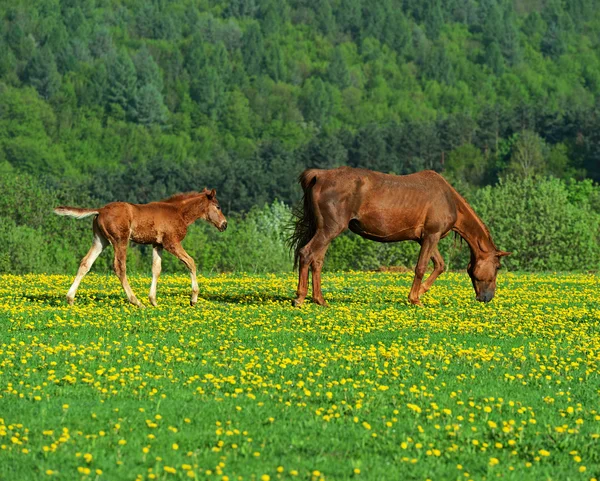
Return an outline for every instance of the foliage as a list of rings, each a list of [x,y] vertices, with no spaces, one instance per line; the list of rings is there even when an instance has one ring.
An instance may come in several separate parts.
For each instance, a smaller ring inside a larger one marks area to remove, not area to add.
[[[372,4],[364,0],[305,2],[294,0],[210,0],[203,2],[86,1],[82,4],[21,0],[0,5],[0,160],[18,171],[47,175],[53,185],[74,187],[102,201],[127,200],[142,202],[172,193],[212,186],[225,195],[227,212],[247,212],[254,206],[278,199],[289,204],[299,199],[294,179],[304,167],[331,167],[346,163],[401,174],[424,168],[442,169],[475,186],[491,185],[509,171],[516,175],[549,174],[564,179],[589,177],[599,182],[600,82],[600,12],[590,0],[518,3],[498,0],[460,2],[383,0]]]
[[[508,177],[495,186],[481,189],[460,189],[489,227],[498,247],[514,253],[502,262],[511,270],[541,271],[562,270],[597,270],[600,266],[600,188],[589,180],[564,182],[555,178],[529,177],[523,179]],[[51,210],[58,205],[94,207],[103,205],[98,201],[71,190],[53,188],[28,175],[6,172],[0,179],[0,243],[3,247],[0,257],[0,272],[75,273],[78,263],[91,246],[91,219],[80,220],[55,216]],[[291,215],[291,208],[278,200],[260,207],[255,206],[247,214],[228,214],[229,229],[223,233],[218,232],[213,226],[201,221],[191,226],[183,245],[196,262],[200,272],[285,272],[292,269],[292,262],[286,242]],[[409,269],[417,262],[418,244],[411,242],[383,244],[365,240],[349,231],[334,240],[328,251],[325,269],[330,270],[374,270],[381,267],[400,266]],[[439,244],[449,269],[465,269],[470,254],[467,245],[451,234]],[[127,265],[129,272],[150,272],[152,248],[132,245],[129,250]],[[100,272],[110,272],[112,264],[112,248],[99,257],[93,269]],[[165,254],[162,264],[165,272],[180,272],[185,269],[173,255]]]

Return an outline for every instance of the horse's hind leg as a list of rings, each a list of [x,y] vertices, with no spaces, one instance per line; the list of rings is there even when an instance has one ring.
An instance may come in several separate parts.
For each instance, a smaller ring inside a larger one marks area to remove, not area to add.
[[[312,298],[315,303],[322,306],[327,307],[327,304],[323,296],[321,288],[321,273],[324,262],[325,253],[323,251],[323,254],[313,260],[312,265],[312,285],[313,293]]]
[[[298,307],[302,305],[306,297],[308,290],[308,283],[309,269],[310,265],[307,261],[307,246],[303,247],[300,252],[299,265],[299,279],[298,286],[296,294],[296,298],[292,302],[293,307]]]
[[[433,252],[437,247],[440,237],[438,233],[434,235],[430,235],[424,238],[421,243],[421,248],[415,271],[415,275],[412,287],[409,296],[409,300],[412,304],[421,305],[420,299],[419,298],[422,280],[425,274],[428,263],[433,254]]]
[[[113,244],[114,250],[114,266],[115,272],[119,279],[130,303],[139,307],[144,307],[142,303],[137,299],[130,286],[127,279],[126,270],[127,242],[128,241],[115,243]]]
[[[328,232],[323,229],[318,230],[314,237],[311,240],[300,252],[300,279],[297,293],[297,297],[293,302],[293,306],[300,306],[305,299],[308,288],[308,272],[309,266],[312,270],[313,292],[313,301],[318,304],[324,306],[328,306],[321,292],[321,272],[324,261],[325,254],[331,241],[345,229],[340,228],[332,231]]]
[[[76,276],[66,296],[68,304],[72,305],[79,285],[84,276],[88,273],[96,259],[108,244],[108,240],[100,233],[97,227],[96,221],[94,221],[94,239],[91,248],[81,262]]]
[[[152,274],[152,282],[149,294],[149,300],[152,305],[156,307],[157,304],[156,297],[157,284],[161,271],[162,252],[163,248],[160,246],[154,246],[153,251]]]
[[[431,260],[432,259],[434,265],[434,269],[433,271],[426,280],[421,286],[419,292],[419,296],[420,296],[428,291],[433,283],[437,278],[440,274],[444,272],[445,266],[444,260],[437,247],[435,247]]]

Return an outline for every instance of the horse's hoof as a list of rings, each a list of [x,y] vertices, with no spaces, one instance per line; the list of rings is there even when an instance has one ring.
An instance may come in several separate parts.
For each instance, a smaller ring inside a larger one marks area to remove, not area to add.
[[[156,299],[150,298],[149,297],[149,301],[153,307],[157,307],[157,303]]]
[[[68,305],[72,306],[73,304],[74,306],[74,298],[70,298],[68,297],[66,298]]]
[[[318,305],[322,307],[330,307],[324,299],[313,299],[313,302]]]
[[[292,306],[295,307],[301,307],[304,301],[296,298],[297,299],[292,300]]]
[[[418,299],[414,300],[409,299],[409,302],[413,305],[419,307],[423,307],[423,306],[422,302]]]
[[[190,306],[193,307],[196,305],[197,301],[191,300],[190,301]]]

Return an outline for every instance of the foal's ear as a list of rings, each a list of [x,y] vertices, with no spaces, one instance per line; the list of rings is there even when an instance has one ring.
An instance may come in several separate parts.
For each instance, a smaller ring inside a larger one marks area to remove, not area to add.
[[[501,251],[497,251],[496,254],[497,257],[502,257],[511,255],[511,252]]]

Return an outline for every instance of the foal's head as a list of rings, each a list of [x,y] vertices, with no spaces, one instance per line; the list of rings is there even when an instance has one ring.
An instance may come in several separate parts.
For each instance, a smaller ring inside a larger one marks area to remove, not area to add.
[[[206,209],[205,219],[216,227],[222,232],[226,230],[227,226],[227,221],[221,210],[219,203],[216,197],[216,189],[209,190],[205,189],[204,192],[208,201],[207,210]]]
[[[477,258],[472,258],[467,268],[467,271],[470,277],[476,293],[476,300],[483,302],[488,302],[492,300],[495,294],[497,273],[500,268],[500,257],[510,255],[510,253],[496,250]]]

